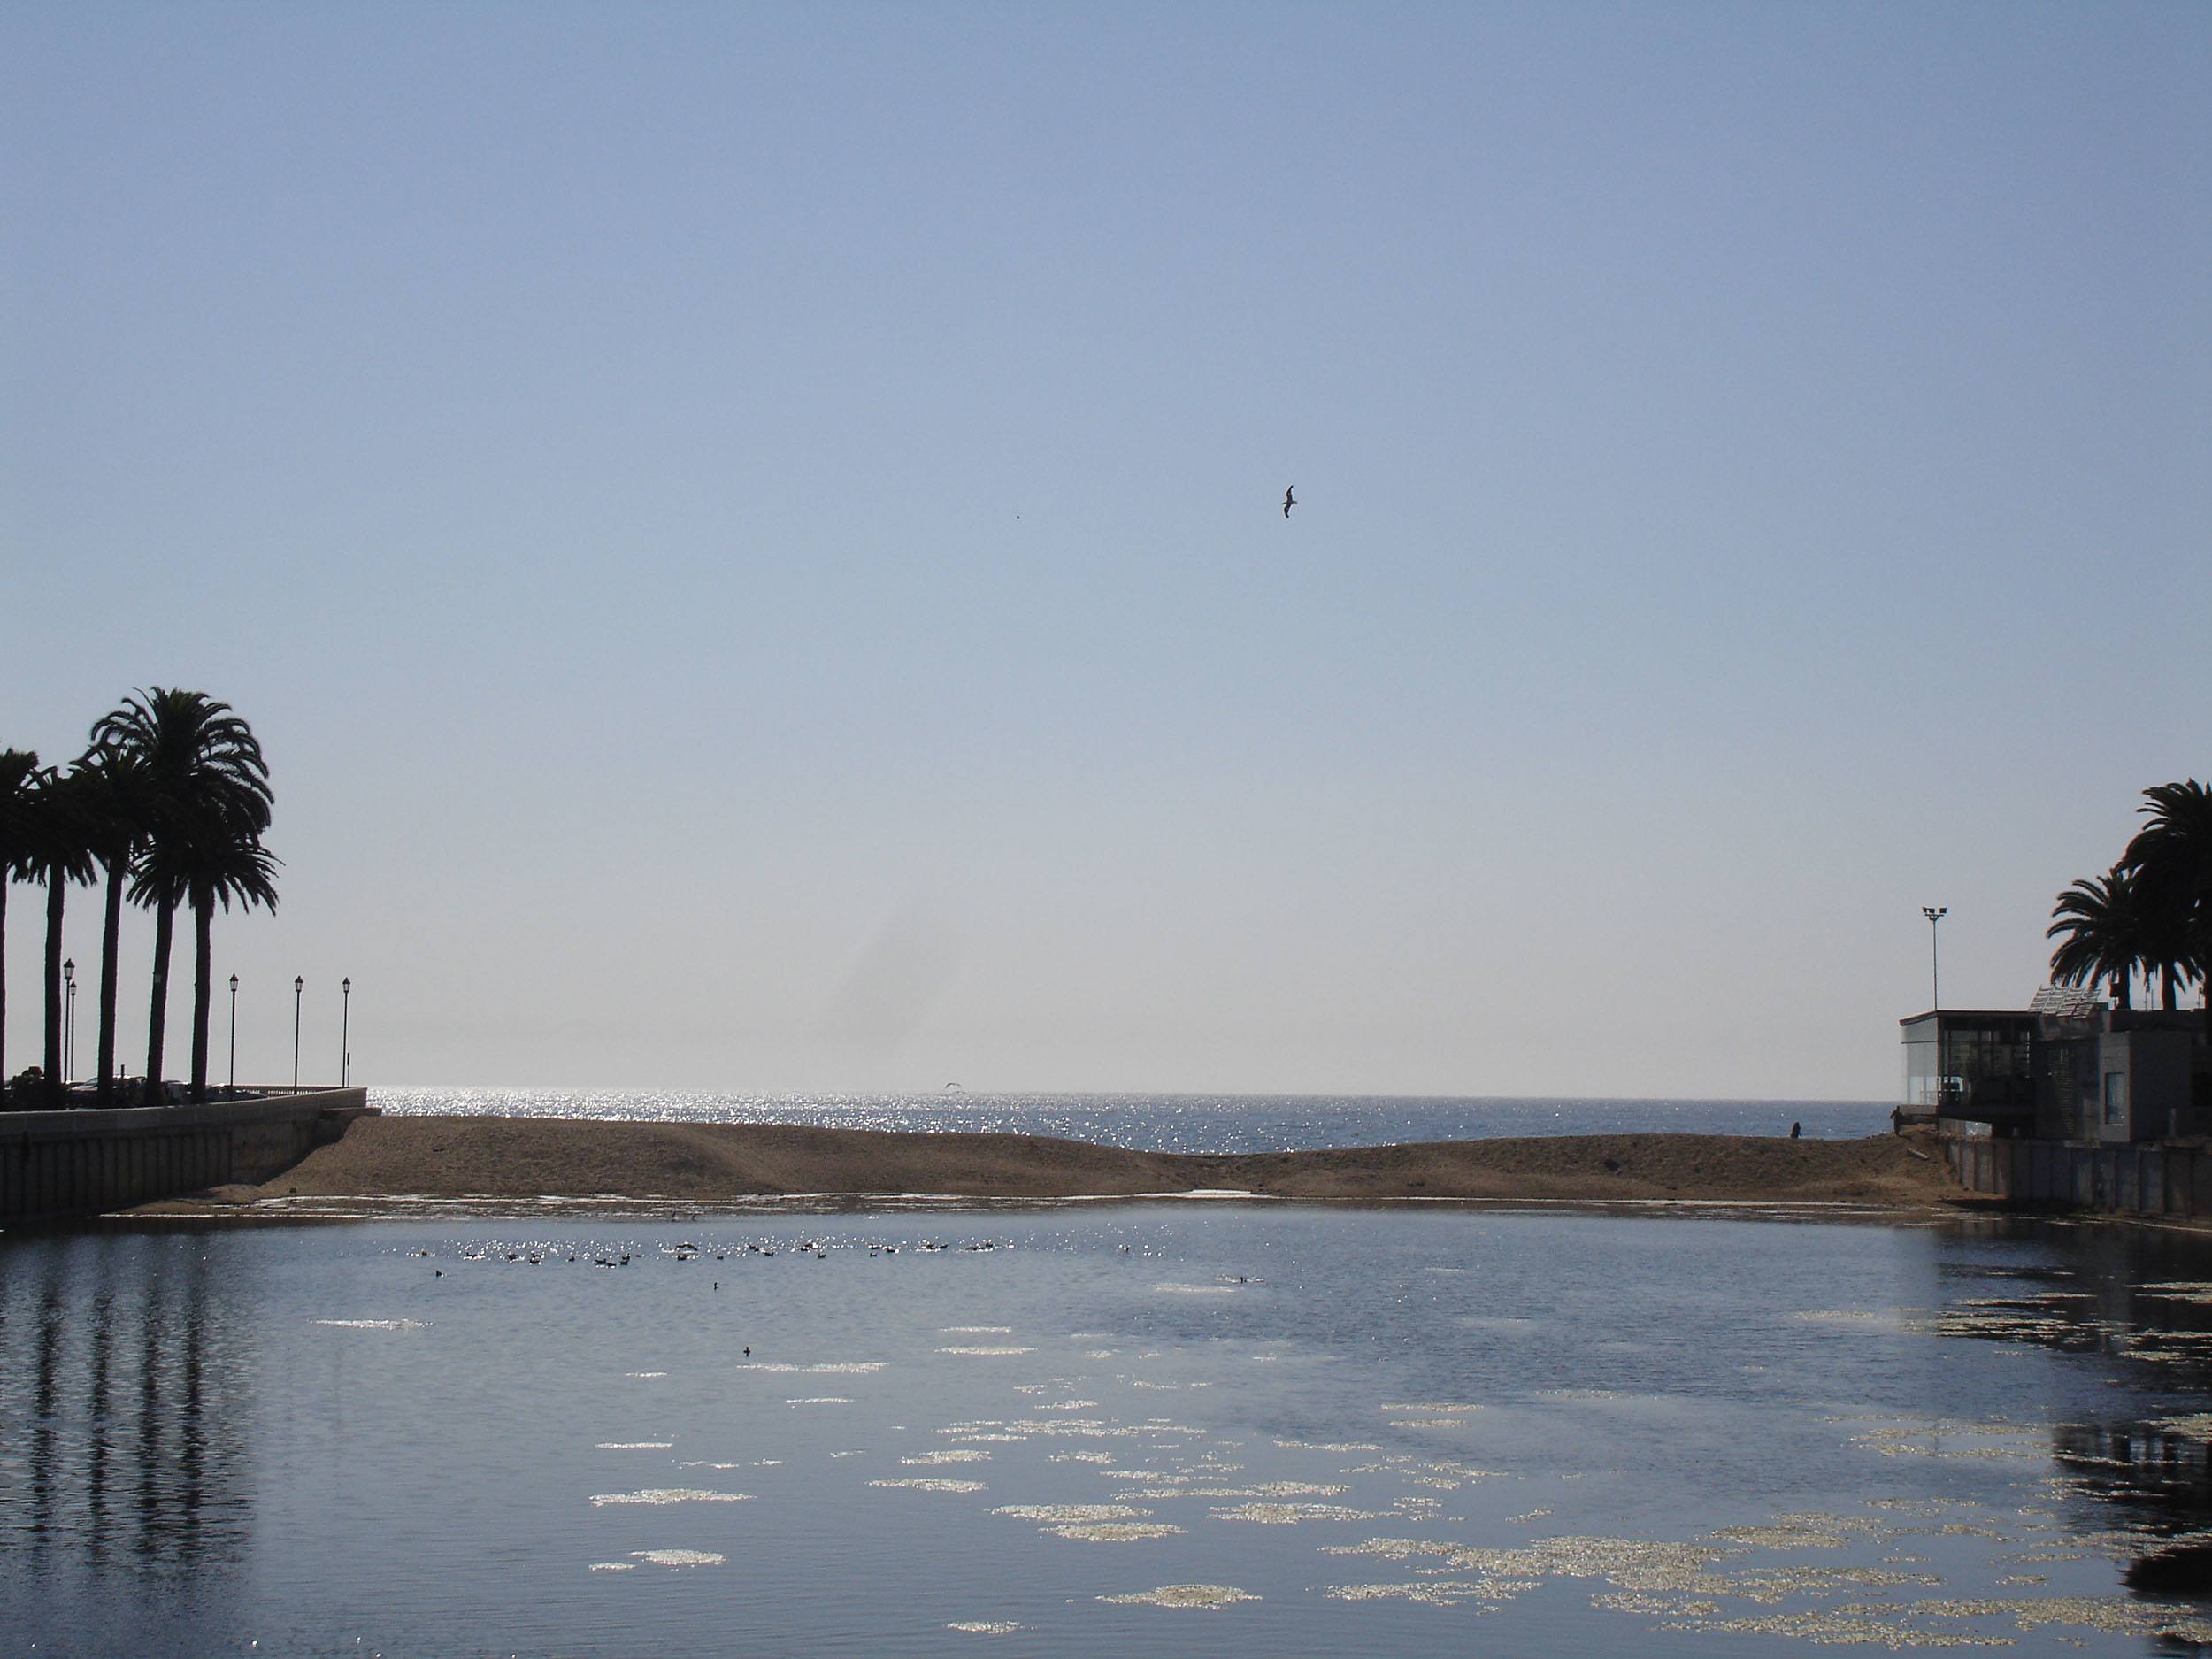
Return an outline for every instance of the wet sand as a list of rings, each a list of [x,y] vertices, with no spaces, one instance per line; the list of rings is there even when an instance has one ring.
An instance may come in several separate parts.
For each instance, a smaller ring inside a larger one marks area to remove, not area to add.
[[[479,1201],[487,1207],[561,1198],[716,1204],[781,1196],[927,1194],[981,1199],[1038,1199],[1224,1191],[1299,1200],[1689,1201],[1741,1203],[1924,1206],[1967,1199],[1942,1161],[1909,1139],[1886,1134],[1848,1141],[1647,1133],[1496,1139],[1261,1154],[1185,1155],[1143,1152],[1035,1135],[879,1132],[801,1126],[411,1115],[365,1118],[290,1170],[261,1185],[222,1187],[209,1196],[228,1206],[290,1199]]]

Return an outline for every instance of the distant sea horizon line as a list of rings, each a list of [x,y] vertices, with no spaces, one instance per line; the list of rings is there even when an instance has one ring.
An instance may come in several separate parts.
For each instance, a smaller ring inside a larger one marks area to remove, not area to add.
[[[1010,1133],[1049,1137],[1151,1151],[1233,1153],[1571,1134],[1663,1133],[1856,1138],[1887,1131],[1893,1102],[1870,1100],[1702,1099],[1675,1097],[1372,1095],[965,1090],[752,1093],[731,1091],[497,1087],[379,1087],[368,1088],[369,1102],[396,1115],[480,1115],[687,1123],[753,1123],[910,1133]]]
[[[897,1099],[901,1100],[971,1099],[1199,1100],[1225,1102],[1383,1102],[1735,1105],[1791,1104],[1836,1106],[1894,1105],[1887,1096],[1683,1094],[1630,1094],[1569,1092],[1555,1094],[1499,1093],[1472,1094],[1425,1090],[1238,1089],[1106,1087],[927,1087],[733,1088],[695,1085],[529,1083],[408,1082],[355,1084],[373,1094],[488,1094],[672,1096],[757,1102]]]

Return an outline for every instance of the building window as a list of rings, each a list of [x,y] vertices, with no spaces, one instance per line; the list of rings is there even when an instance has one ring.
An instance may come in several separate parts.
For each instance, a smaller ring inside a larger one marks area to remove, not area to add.
[[[2125,1123],[2127,1105],[2127,1074],[2123,1071],[2108,1071],[2103,1074],[2103,1123],[2108,1125],[2120,1125]]]

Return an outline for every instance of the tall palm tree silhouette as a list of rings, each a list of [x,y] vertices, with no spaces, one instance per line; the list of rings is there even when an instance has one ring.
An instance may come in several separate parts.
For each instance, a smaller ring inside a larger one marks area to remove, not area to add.
[[[100,1105],[113,1105],[116,1090],[115,1054],[120,912],[133,862],[151,833],[154,800],[147,769],[142,759],[115,741],[102,741],[103,722],[93,728],[93,746],[78,764],[87,779],[89,848],[105,881],[98,1012],[97,1087]]]
[[[211,1000],[211,917],[218,902],[227,912],[234,899],[245,909],[258,903],[273,910],[278,903],[273,879],[278,862],[253,834],[240,834],[237,826],[219,811],[206,815],[195,828],[179,834],[173,823],[169,833],[150,844],[139,861],[133,891],[172,912],[178,903],[188,905],[194,920],[194,1006],[189,1097],[196,1102],[206,1099],[209,1027]]]
[[[43,1091],[48,1106],[59,1107],[63,1102],[63,930],[67,886],[90,882],[95,868],[88,841],[89,803],[84,773],[75,770],[65,773],[50,768],[37,772],[28,795],[30,832],[25,865],[46,887],[46,935],[44,944]]]
[[[257,865],[238,849],[256,849],[270,821],[273,800],[265,757],[250,726],[227,704],[201,692],[157,687],[130,698],[93,728],[94,746],[111,749],[138,772],[146,794],[146,836],[134,863],[131,897],[155,909],[157,925],[148,1040],[147,1089],[150,1101],[160,1100],[170,958],[176,907],[181,902],[213,904],[219,895],[244,895],[235,883],[266,882],[271,859]],[[195,988],[196,1094],[204,1094],[205,1029],[210,987],[204,982]]]
[[[6,997],[4,936],[8,887],[24,869],[32,828],[28,794],[40,766],[36,752],[11,749],[0,750],[0,1101],[5,1101],[7,1087],[4,1048]]]
[[[2139,810],[2147,820],[2130,842],[2122,864],[2144,888],[2147,897],[2178,930],[2183,970],[2205,986],[2207,1035],[2212,1037],[2212,794],[2202,782],[2192,780],[2160,785],[2145,790],[2146,802]]]
[[[2123,1009],[2131,1008],[2132,977],[2145,956],[2142,895],[2124,866],[2116,866],[2105,877],[2077,881],[2058,896],[2046,937],[2062,940],[2050,958],[2054,982],[2078,986],[2108,979],[2116,1005]]]

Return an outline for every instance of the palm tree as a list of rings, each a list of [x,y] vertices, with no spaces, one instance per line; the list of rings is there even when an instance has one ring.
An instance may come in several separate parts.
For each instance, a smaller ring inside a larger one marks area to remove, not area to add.
[[[233,843],[255,847],[270,821],[273,797],[260,747],[246,722],[224,703],[199,692],[157,688],[128,699],[93,728],[94,746],[116,750],[142,773],[148,833],[134,869],[133,898],[153,906],[157,920],[148,1050],[148,1098],[158,1101],[165,1042],[168,967],[176,905],[191,898],[191,870],[218,846]],[[196,997],[196,1047],[204,1046],[205,1000]]]
[[[0,1101],[5,1101],[7,1086],[4,1054],[5,1010],[5,914],[8,887],[24,867],[31,831],[28,793],[40,767],[36,753],[9,749],[0,751]]]
[[[211,916],[219,901],[227,912],[235,898],[244,909],[260,903],[273,911],[277,902],[273,877],[278,862],[257,840],[219,812],[208,815],[193,833],[172,833],[151,845],[140,861],[134,888],[172,914],[178,902],[189,905],[195,924],[195,992],[190,1091],[196,1103],[206,1099],[207,1050],[211,995]]]
[[[2062,939],[2050,959],[2054,983],[2081,986],[2108,978],[2115,1003],[2123,1010],[2131,1007],[2131,979],[2142,958],[2139,890],[2124,866],[2115,866],[2107,877],[2077,881],[2057,897],[2047,938]]]
[[[37,773],[28,798],[31,831],[24,866],[45,884],[47,895],[44,962],[44,1092],[50,1106],[63,1104],[63,929],[67,885],[91,881],[95,866],[87,836],[88,803],[84,774],[73,770],[65,774],[48,768]]]
[[[2139,960],[2147,986],[2154,974],[2159,983],[2162,1008],[2168,1012],[2177,1010],[2180,986],[2198,975],[2186,927],[2186,917],[2156,902],[2154,892],[2146,890],[2141,877],[2131,878],[2142,895]]]
[[[101,743],[97,726],[94,728],[95,744],[78,764],[87,779],[88,840],[105,881],[98,1018],[97,1097],[102,1106],[113,1105],[116,1090],[115,1044],[121,908],[132,864],[152,828],[153,798],[147,769],[140,759],[118,743]]]
[[[2123,862],[2131,877],[2143,887],[2147,902],[2176,933],[2181,970],[2206,986],[2207,1036],[2212,1039],[2212,794],[2201,781],[2191,780],[2153,787],[2145,791],[2146,802],[2138,810],[2148,819],[2131,841]]]

